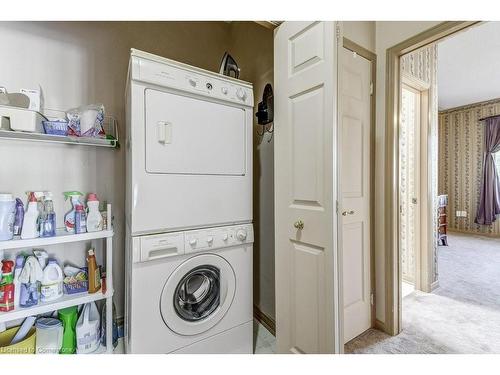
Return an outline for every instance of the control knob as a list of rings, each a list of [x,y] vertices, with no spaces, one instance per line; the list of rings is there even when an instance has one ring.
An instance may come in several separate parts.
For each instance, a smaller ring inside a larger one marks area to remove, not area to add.
[[[243,230],[241,229],[237,231],[236,236],[239,241],[243,241],[246,240],[247,236],[247,234],[246,230]]]
[[[191,239],[189,242],[189,244],[193,247],[197,244],[197,240],[195,239]]]
[[[211,246],[213,245],[213,241],[214,241],[213,237],[208,237],[207,240],[208,245]]]
[[[246,99],[247,95],[245,91],[241,88],[238,88],[236,92],[236,96],[239,97],[237,98],[243,101]]]

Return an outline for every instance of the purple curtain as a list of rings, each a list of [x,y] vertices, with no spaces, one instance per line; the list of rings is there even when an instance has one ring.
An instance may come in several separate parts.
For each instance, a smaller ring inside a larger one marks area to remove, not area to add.
[[[497,172],[493,157],[493,153],[500,151],[500,116],[485,119],[484,146],[483,172],[478,211],[475,219],[475,223],[483,225],[490,225],[496,220],[496,216],[500,214],[500,179]]]

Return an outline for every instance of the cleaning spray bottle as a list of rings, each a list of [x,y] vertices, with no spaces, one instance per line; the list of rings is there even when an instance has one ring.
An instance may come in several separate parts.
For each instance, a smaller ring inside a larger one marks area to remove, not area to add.
[[[14,266],[14,262],[10,260],[2,260],[2,278],[0,284],[0,311],[5,312],[10,311],[14,309],[14,293],[15,295],[14,286],[14,282],[13,274],[12,270]]]
[[[21,236],[22,239],[28,239],[35,238],[39,237],[39,218],[38,203],[34,193],[30,191],[28,201],[28,207],[24,215]]]
[[[52,197],[52,195],[50,192],[46,192],[45,195],[44,205],[41,223],[40,226],[40,237],[52,237],[56,235],[56,219]]]
[[[83,205],[79,199],[84,195],[77,191],[71,191],[67,192],[64,192],[65,200],[70,199],[72,206],[71,210],[65,215],[65,220],[64,220],[66,231],[71,233],[75,233],[75,219],[76,207]]]

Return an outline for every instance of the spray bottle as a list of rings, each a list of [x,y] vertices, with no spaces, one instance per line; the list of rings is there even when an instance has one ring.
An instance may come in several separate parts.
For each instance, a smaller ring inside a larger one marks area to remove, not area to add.
[[[79,199],[84,195],[77,191],[70,191],[68,192],[64,192],[65,200],[70,199],[72,206],[71,210],[67,213],[66,213],[64,221],[66,230],[71,233],[75,233],[75,219],[76,207],[83,205]]]
[[[21,238],[24,239],[36,238],[39,237],[39,216],[38,206],[37,199],[32,191],[29,195],[28,203],[28,207],[24,215],[22,228],[21,233]]]
[[[14,262],[10,260],[2,260],[2,278],[0,284],[0,311],[5,312],[10,311],[14,309],[14,283],[13,272]]]
[[[56,235],[56,218],[53,204],[52,195],[50,192],[46,192],[45,195],[44,205],[41,223],[40,228],[40,237],[52,237]]]

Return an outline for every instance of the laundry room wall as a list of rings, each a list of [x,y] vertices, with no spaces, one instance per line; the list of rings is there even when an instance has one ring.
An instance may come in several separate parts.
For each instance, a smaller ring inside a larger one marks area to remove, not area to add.
[[[255,236],[254,251],[254,304],[258,310],[273,322],[275,318],[275,298],[274,227],[274,146],[272,134],[266,133],[263,138],[257,134],[262,131],[254,116],[253,163],[253,216]],[[262,99],[262,95],[264,88],[267,83],[273,84],[273,31],[253,22],[231,22],[231,43],[229,52],[235,59],[241,69],[240,78],[253,83],[255,112],[258,104]]]
[[[125,154],[124,150],[125,130],[125,105],[124,98],[130,47],[137,48],[217,72],[224,52],[229,49],[231,41],[230,33],[232,26],[224,22],[0,22],[0,44],[2,48],[0,63],[0,86],[4,86],[11,92],[17,92],[21,88],[36,88],[39,84],[44,92],[45,108],[64,110],[84,104],[104,103],[107,113],[117,118],[122,147],[117,150],[78,146],[41,144],[0,140],[0,191],[12,193],[26,201],[25,190],[51,190],[54,194],[58,226],[62,227],[64,214],[69,208],[69,204],[64,202],[62,192],[69,190],[80,190],[85,193],[95,191],[101,199],[113,204],[115,229],[114,254],[114,274],[115,300],[118,316],[124,316],[124,234]],[[49,253],[60,259],[81,265],[85,264],[85,247],[81,244],[51,246]]]

